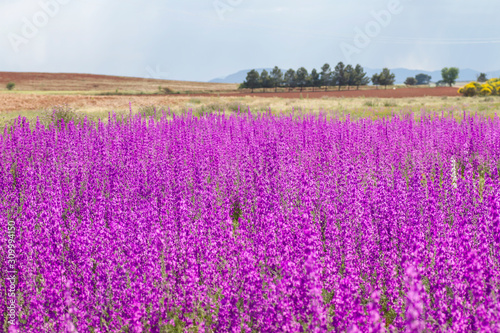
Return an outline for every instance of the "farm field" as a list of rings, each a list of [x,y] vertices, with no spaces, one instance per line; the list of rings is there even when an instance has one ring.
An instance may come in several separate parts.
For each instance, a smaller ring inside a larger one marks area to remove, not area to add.
[[[62,95],[31,93],[0,93],[0,111],[30,111],[50,108],[55,105],[65,105],[83,110],[98,110],[117,111],[128,110],[130,101],[133,105],[170,105],[171,107],[182,106],[186,108],[200,106],[195,104],[211,104],[218,103],[219,106],[232,105],[236,102],[241,102],[249,105],[258,101],[263,107],[267,104],[267,107],[277,105],[276,101],[284,101],[283,106],[310,101],[311,105],[325,105],[321,100],[331,101],[330,106],[340,105],[357,101],[362,106],[372,100],[381,100],[383,104],[390,101],[391,105],[414,105],[417,99],[421,104],[443,100],[468,102],[462,104],[468,104],[472,101],[478,101],[478,99],[465,99],[458,96],[425,96],[402,98],[389,98],[362,96],[344,97],[339,95],[350,91],[331,91],[327,93],[323,92],[313,97],[311,93],[281,93],[277,94],[271,93],[264,93],[249,95],[241,94],[202,94],[180,95],[140,95],[110,96],[88,95]],[[429,91],[433,89],[416,88],[415,91]],[[386,90],[378,90],[382,93]],[[278,95],[286,95],[281,97]]]
[[[496,110],[500,103],[497,98],[485,98],[463,99],[458,96],[458,87],[415,87],[391,86],[387,89],[364,86],[357,90],[352,87],[348,90],[344,87],[340,92],[334,87],[329,87],[328,91],[306,88],[302,92],[297,88],[291,92],[281,87],[276,94],[272,88],[263,93],[261,88],[253,93],[248,89],[238,90],[238,84],[227,84],[181,81],[163,80],[88,74],[0,72],[0,86],[4,86],[8,82],[17,82],[14,91],[0,90],[0,126],[11,122],[20,115],[34,122],[37,116],[44,117],[52,112],[53,108],[71,110],[95,121],[106,118],[109,113],[128,114],[131,104],[135,112],[152,113],[154,109],[168,108],[177,115],[192,109],[194,115],[222,111],[231,113],[238,109],[249,108],[254,112],[267,111],[269,107],[275,112],[290,112],[292,108],[304,110],[324,110],[330,112],[350,113],[354,117],[367,115],[376,117],[390,115],[396,110],[413,111],[415,107],[425,107],[429,111],[453,107],[458,111],[465,109],[470,112],[480,112],[491,115],[490,110]]]
[[[403,85],[398,85],[397,88],[402,90],[392,91],[395,86],[390,86],[389,89],[377,88],[370,86],[362,86],[357,90],[351,86],[348,91],[344,86],[341,92],[336,91],[336,87],[330,87],[326,92],[321,89],[304,88],[304,92],[297,88],[289,93],[287,88],[279,88],[276,94],[273,89],[267,89],[266,94],[259,93],[263,89],[256,89],[254,94],[249,89],[238,90],[239,84],[217,83],[183,81],[103,75],[71,73],[41,73],[19,72],[0,72],[0,93],[8,92],[4,87],[10,82],[16,83],[15,92],[23,94],[76,95],[122,95],[157,94],[166,88],[162,93],[201,94],[210,95],[216,93],[232,94],[290,98],[298,98],[301,93],[310,93],[312,98],[317,98],[325,95],[335,97],[358,97],[362,96],[379,97],[412,97],[435,96],[457,96],[457,89],[448,87],[430,88],[426,86],[407,88]],[[456,87],[460,87],[464,83],[458,83]]]
[[[365,99],[369,98],[378,99],[395,99],[396,101],[414,98],[438,97],[445,98],[459,97],[456,88],[400,88],[396,89],[379,89],[308,92],[275,92],[255,93],[245,92],[198,94],[148,94],[102,95],[91,92],[81,92],[75,91],[70,93],[58,91],[10,92],[0,92],[0,111],[34,110],[55,105],[67,104],[82,108],[104,108],[115,107],[122,108],[130,102],[153,103],[161,103],[167,101],[176,104],[180,101],[193,98],[203,98],[204,100],[217,98],[226,100],[237,99],[256,99],[268,101],[274,99],[289,99],[293,100],[304,99]]]
[[[16,288],[19,332],[457,332],[500,331],[500,121],[496,98],[427,97],[423,99],[264,99],[242,97],[233,100],[199,96],[183,98],[169,111],[160,107],[155,112],[147,105],[111,116],[107,121],[82,120],[79,116],[92,113],[84,108],[79,113],[59,108],[53,115],[56,122],[36,122],[37,109],[27,118],[9,119],[0,139],[1,226],[16,226],[0,242],[0,257],[14,260],[16,275],[8,281],[9,261],[2,261],[1,286]],[[228,106],[226,112],[216,113],[217,102]],[[189,102],[193,112],[181,112]],[[155,100],[157,107],[172,100]],[[81,120],[77,125],[66,116]],[[8,253],[8,240],[15,244]]]
[[[16,85],[16,91],[23,93],[45,93],[58,94],[73,93],[86,94],[96,94],[104,92],[126,92],[130,93],[149,92],[151,93],[158,92],[159,87],[168,88],[175,91],[192,91],[196,92],[223,91],[233,91],[237,89],[238,84],[228,84],[197,82],[139,78],[118,76],[89,74],[67,73],[41,73],[19,72],[0,72],[0,87],[4,88],[8,82],[14,82]]]
[[[238,96],[228,97],[224,95],[198,96],[173,95],[115,96],[69,95],[23,94],[14,94],[0,93],[0,126],[12,122],[19,116],[25,117],[32,122],[36,122],[36,118],[50,118],[54,108],[71,110],[81,117],[87,116],[91,120],[102,119],[106,122],[110,112],[114,111],[118,114],[130,114],[130,104],[134,113],[153,114],[154,110],[169,109],[178,115],[190,110],[196,115],[207,113],[216,113],[220,111],[229,115],[234,113],[238,110],[250,110],[255,113],[267,112],[270,108],[273,113],[290,113],[292,109],[318,113],[321,109],[329,114],[336,114],[341,117],[346,114],[350,114],[351,119],[366,117],[378,118],[395,114],[405,114],[409,112],[419,113],[421,109],[431,112],[440,112],[444,110],[460,116],[463,112],[476,113],[492,117],[500,108],[500,98],[494,97],[481,97],[477,96],[469,98],[444,96],[440,97],[435,96],[402,98],[371,98],[367,97],[339,98],[334,97],[308,98],[306,93],[302,98],[290,98],[251,96]],[[421,90],[428,90],[425,88],[417,88]]]

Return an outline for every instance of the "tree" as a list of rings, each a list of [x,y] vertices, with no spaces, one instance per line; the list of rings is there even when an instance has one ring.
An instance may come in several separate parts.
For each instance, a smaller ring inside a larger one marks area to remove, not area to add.
[[[345,75],[346,83],[348,87],[348,91],[350,86],[354,86],[355,84],[355,75],[354,68],[350,64],[345,67]]]
[[[430,75],[426,75],[426,74],[421,73],[417,75],[416,74],[415,78],[417,82],[415,83],[418,85],[425,85],[429,84],[432,77]]]
[[[321,82],[321,83],[325,88],[325,90],[326,92],[328,87],[331,83],[331,77],[332,73],[331,72],[331,68],[329,64],[327,63],[325,63],[321,68],[320,78]]]
[[[275,92],[277,91],[277,87],[281,86],[283,82],[283,74],[281,70],[277,67],[279,66],[275,66],[271,72],[271,77],[272,83],[275,88]]]
[[[345,66],[343,62],[339,62],[335,67],[335,69],[333,75],[333,80],[334,84],[338,85],[339,89],[337,90],[341,90],[341,87],[346,84],[347,79],[346,76],[345,70]]]
[[[254,69],[253,69],[247,73],[247,76],[245,82],[243,83],[245,87],[250,88],[252,93],[255,88],[259,88],[260,86],[260,76],[258,72]]]
[[[306,85],[307,87],[308,81],[308,75],[309,77],[307,70],[303,67],[302,67],[298,69],[296,73],[296,80],[297,84],[300,88],[300,90],[301,92]]]
[[[373,85],[377,86],[377,90],[378,88],[379,83],[380,85],[380,74],[375,73],[374,75],[373,73],[371,80],[373,84]]]
[[[12,82],[8,82],[10,83],[7,83],[6,87],[9,91],[13,89],[14,89],[15,85],[16,84]]]
[[[383,68],[382,72],[379,75],[378,80],[380,85],[384,85],[386,90],[388,85],[393,85],[395,81],[395,74],[390,72],[391,71],[387,68]]]
[[[485,82],[487,81],[487,77],[486,73],[480,73],[477,77],[477,82]]]
[[[404,84],[410,86],[416,85],[417,83],[417,79],[413,77],[409,77],[405,80]]]
[[[271,88],[272,86],[272,80],[267,71],[267,70],[264,69],[261,73],[260,76],[260,86],[261,88],[262,86],[264,93],[266,88]]]
[[[284,83],[289,89],[289,91],[295,87],[296,85],[296,75],[294,70],[292,69],[290,69],[285,73],[284,78]]]
[[[310,76],[310,83],[313,88],[313,92],[316,87],[321,87],[321,83],[322,83],[320,78],[320,74],[318,73],[316,69],[313,69]]]
[[[359,86],[362,85],[366,85],[370,82],[370,78],[368,78],[366,72],[365,74],[363,67],[360,65],[358,63],[354,69],[355,79],[354,83],[357,87],[357,90],[359,90]]]
[[[443,81],[449,85],[451,87],[456,81],[458,77],[459,73],[459,69],[455,67],[449,67],[451,68],[444,67],[441,72]]]

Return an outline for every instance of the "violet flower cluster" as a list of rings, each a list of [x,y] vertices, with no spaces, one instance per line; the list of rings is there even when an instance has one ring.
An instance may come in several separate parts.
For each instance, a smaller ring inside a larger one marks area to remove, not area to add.
[[[17,324],[3,326],[5,330],[24,332],[419,332],[500,332],[500,184],[500,119],[466,115],[460,121],[442,115],[398,116],[380,120],[362,119],[355,121],[319,115],[286,115],[258,114],[180,116],[164,112],[162,118],[132,116],[124,121],[111,114],[109,122],[56,123],[46,127],[20,118],[0,136],[0,226],[1,287],[0,310],[6,319],[7,223],[15,221]]]

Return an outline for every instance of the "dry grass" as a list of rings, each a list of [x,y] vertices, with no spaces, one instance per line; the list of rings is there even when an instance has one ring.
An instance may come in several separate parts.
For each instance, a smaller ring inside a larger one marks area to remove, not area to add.
[[[182,100],[188,98],[174,95],[155,95],[133,96],[104,96],[82,95],[66,95],[34,94],[9,94],[5,93],[0,95],[0,111],[32,111],[50,108],[56,105],[60,105],[67,104],[73,108],[85,111],[113,111],[128,110],[130,102],[133,106],[154,104],[169,105],[176,105]]]
[[[271,112],[275,114],[282,112],[288,114],[294,109],[297,115],[301,112],[314,113],[325,112],[333,116],[345,117],[348,113],[353,120],[362,117],[378,118],[398,114],[413,112],[418,115],[422,110],[441,113],[442,111],[459,117],[465,112],[478,113],[490,116],[500,112],[500,98],[488,97],[476,97],[472,98],[456,97],[431,97],[390,99],[374,98],[353,98],[289,99],[245,96],[237,97],[195,97],[170,95],[166,96],[65,96],[5,94],[0,96],[0,110],[10,104],[11,112],[0,112],[0,125],[10,122],[20,115],[32,120],[47,113],[56,105],[65,105],[76,112],[86,115],[92,119],[107,119],[109,112],[113,111],[119,114],[129,114],[129,101],[134,113],[144,111],[148,114],[152,114],[154,108],[158,111],[169,109],[177,114],[190,111],[197,116],[208,113],[216,113],[220,111],[226,114],[234,114],[240,106],[241,112],[247,112],[249,107],[252,113],[267,112],[271,107]],[[2,99],[7,96],[7,100]]]
[[[396,114],[413,112],[418,114],[422,111],[439,112],[443,111],[460,116],[464,111],[473,113],[477,112],[493,116],[496,112],[500,113],[500,98],[494,98],[432,97],[404,98],[393,99],[389,98],[352,98],[292,99],[248,97],[226,97],[222,98],[212,97],[198,97],[188,99],[178,99],[176,105],[171,105],[171,110],[177,113],[181,113],[186,110],[192,109],[193,113],[197,114],[209,112],[225,111],[225,113],[235,113],[239,108],[244,113],[249,107],[252,112],[266,112],[271,108],[272,113],[290,113],[293,109],[297,112],[318,113],[322,111],[330,114],[341,115],[350,114],[352,119],[367,116],[376,118]]]

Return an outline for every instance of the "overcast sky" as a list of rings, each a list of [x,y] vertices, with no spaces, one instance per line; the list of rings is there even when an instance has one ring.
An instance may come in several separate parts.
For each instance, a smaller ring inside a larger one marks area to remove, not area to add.
[[[305,67],[309,70],[320,67],[327,62],[332,66],[341,61],[373,68],[384,67],[435,70],[451,66],[487,71],[500,70],[500,38],[498,32],[500,0],[467,1],[463,0],[261,0],[53,0],[0,0],[0,71],[70,72],[104,74],[186,80],[206,81],[245,69],[278,66],[283,69]]]

